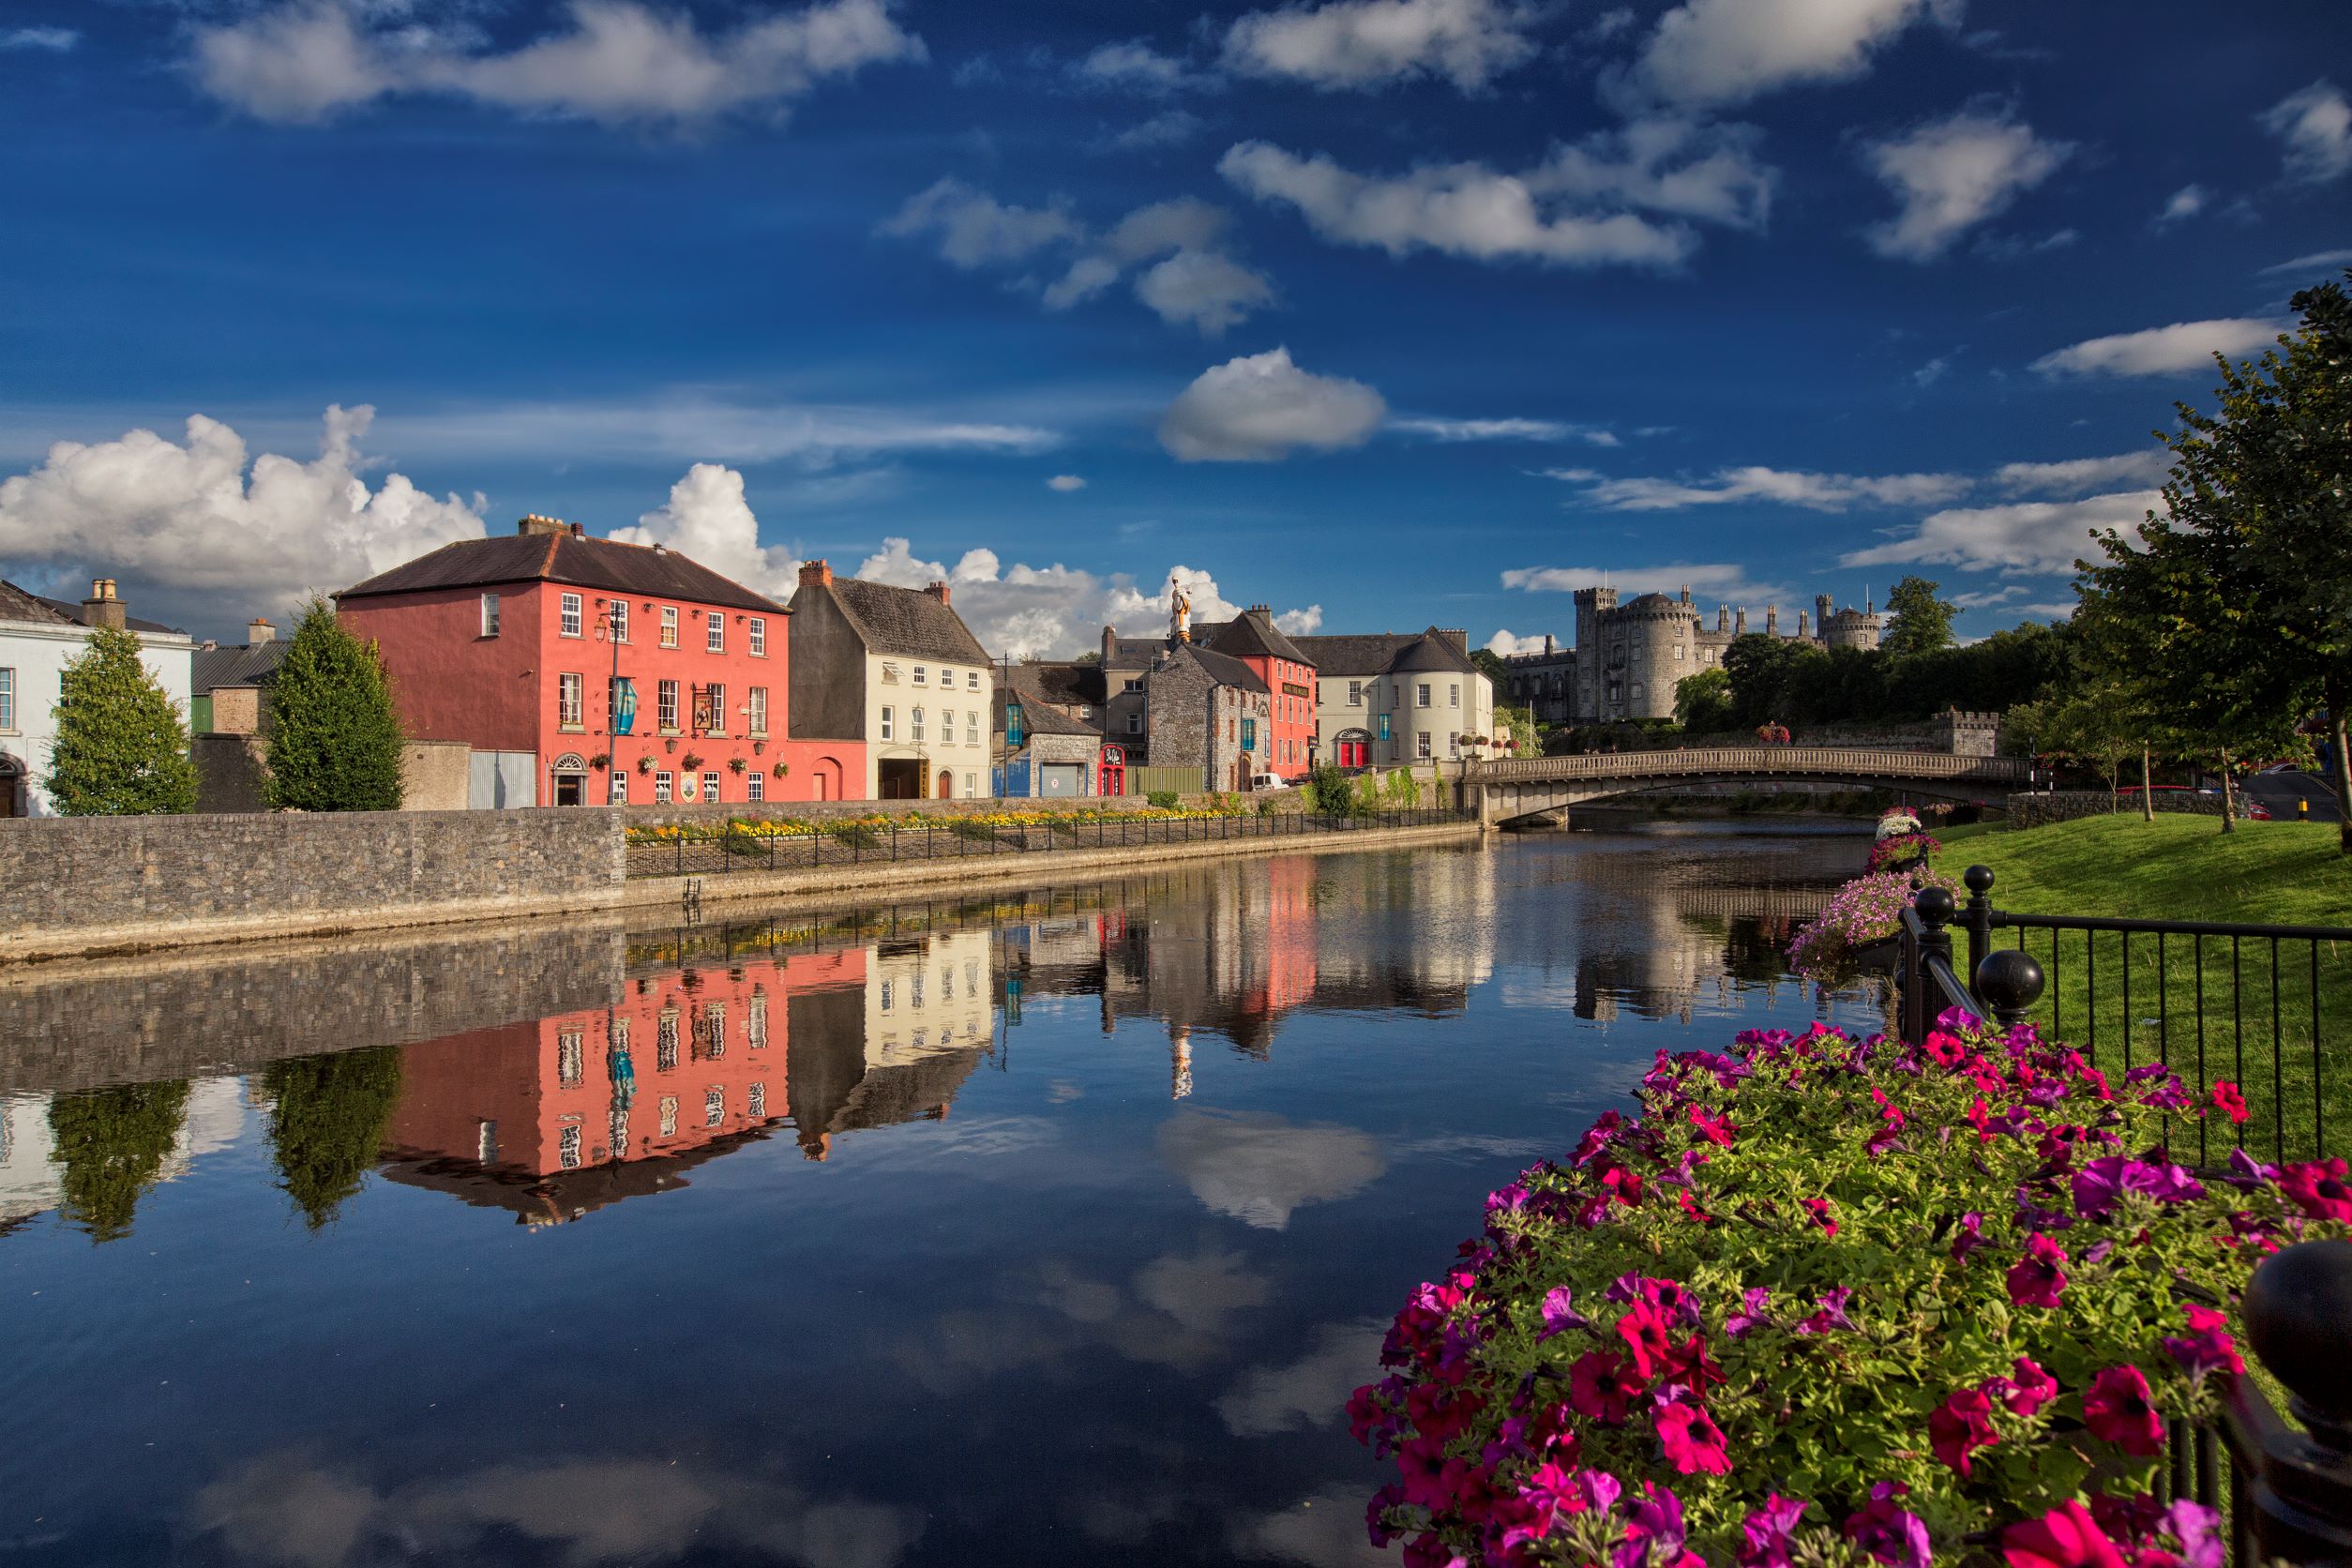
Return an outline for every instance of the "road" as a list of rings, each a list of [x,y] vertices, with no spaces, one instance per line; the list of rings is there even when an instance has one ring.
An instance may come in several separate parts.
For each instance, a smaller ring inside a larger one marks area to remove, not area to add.
[[[2260,801],[2278,821],[2296,821],[2298,801],[2309,801],[2309,821],[2332,822],[2339,820],[2339,809],[2333,792],[2324,779],[2314,774],[2298,773],[2254,775],[2242,781],[2245,793],[2252,799]]]

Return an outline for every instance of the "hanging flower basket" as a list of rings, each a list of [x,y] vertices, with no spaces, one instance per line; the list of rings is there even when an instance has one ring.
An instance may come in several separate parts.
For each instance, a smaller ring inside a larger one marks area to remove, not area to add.
[[[771,770],[773,776],[779,779],[786,777],[790,771],[789,764],[783,761],[777,761]]]
[[[699,754],[688,753],[681,759],[681,767],[687,772],[697,771],[704,761]]]
[[[611,761],[610,753],[600,752],[594,755],[588,759],[590,766],[595,769],[601,770],[609,766]]]
[[[739,775],[746,771],[747,764],[742,757],[738,756],[729,759],[728,765],[731,771]]]
[[[652,759],[648,756],[640,756],[637,764],[637,771],[641,774],[649,773],[652,769]]]

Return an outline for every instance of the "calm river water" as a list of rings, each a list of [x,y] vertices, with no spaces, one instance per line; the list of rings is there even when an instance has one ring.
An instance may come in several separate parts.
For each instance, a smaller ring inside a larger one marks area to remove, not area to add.
[[[983,1562],[1375,1562],[1360,1521],[1380,1468],[1347,1437],[1341,1401],[1373,1372],[1384,1318],[1478,1226],[1483,1195],[1624,1096],[1657,1049],[1722,1046],[1737,1027],[1877,1020],[1862,996],[1818,999],[1784,975],[1776,954],[1791,918],[1864,857],[1862,833],[1684,826],[1443,849],[1216,863],[1018,896],[654,931],[538,927],[10,976],[0,988],[0,1562],[668,1564],[782,1562],[856,1568]]]

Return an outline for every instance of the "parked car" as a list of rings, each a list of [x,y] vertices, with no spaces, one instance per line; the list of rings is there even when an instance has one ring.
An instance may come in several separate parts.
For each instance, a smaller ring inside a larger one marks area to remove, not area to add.
[[[2248,820],[2263,822],[2274,820],[2272,812],[2262,801],[2250,799],[2246,803]]]
[[[1279,776],[1270,773],[1261,773],[1251,776],[1250,789],[1254,792],[1268,792],[1288,790],[1292,786]]]

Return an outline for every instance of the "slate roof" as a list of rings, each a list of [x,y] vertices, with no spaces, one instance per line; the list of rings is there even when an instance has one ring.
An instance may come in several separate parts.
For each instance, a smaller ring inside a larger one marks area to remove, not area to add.
[[[1238,658],[1195,644],[1186,644],[1182,651],[1198,661],[1217,684],[1253,692],[1265,693],[1270,689],[1261,679]]]
[[[1437,635],[1434,629],[1412,641],[1399,650],[1389,668],[1398,671],[1445,671],[1472,673],[1478,672],[1476,665],[1448,640]]]
[[[855,579],[836,578],[829,586],[836,601],[871,653],[988,667],[993,660],[952,607],[927,592]]]
[[[0,620],[53,624],[61,621],[79,623],[79,614],[59,614],[53,602],[0,579]]]
[[[211,649],[200,648],[194,653],[191,689],[196,694],[203,694],[223,686],[265,686],[273,683],[291,645],[291,639],[281,639],[242,646],[222,646]]]
[[[1114,633],[1111,643],[1109,661],[1113,667],[1129,669],[1147,667],[1157,656],[1168,650],[1168,642],[1165,637],[1142,638],[1120,638]]]
[[[1322,675],[1366,676],[1396,671],[1440,670],[1476,673],[1477,666],[1433,626],[1419,634],[1347,634],[1302,637],[1296,641]]]
[[[1314,660],[1263,614],[1249,612],[1223,625],[1207,641],[1217,651],[1239,656],[1266,656],[1309,666]]]
[[[1042,669],[1056,668],[1051,666],[1016,666],[1011,673],[1010,689],[1022,697],[1024,728],[1029,733],[1076,735],[1099,738],[1102,732],[1098,723],[1094,724],[1065,715],[1050,704],[1063,699],[1042,689],[1034,675]],[[994,728],[1001,734],[1004,730],[1004,711],[1008,691],[1005,681],[997,682],[993,705]]]
[[[126,615],[125,627],[131,631],[184,637],[188,635],[184,629],[134,616]],[[82,625],[82,607],[78,601],[41,597],[40,601],[72,624]]]
[[[566,533],[519,535],[454,542],[351,587],[335,596],[339,600],[432,590],[476,587],[540,580],[640,596],[785,614],[785,607],[672,550]]]

